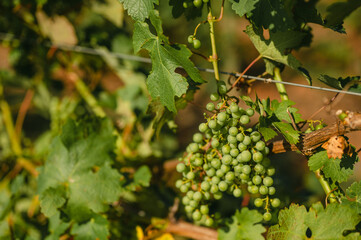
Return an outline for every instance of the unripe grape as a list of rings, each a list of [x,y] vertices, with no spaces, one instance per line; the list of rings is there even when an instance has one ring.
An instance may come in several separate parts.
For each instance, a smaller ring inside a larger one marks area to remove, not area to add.
[[[222,163],[228,165],[230,164],[232,160],[232,156],[227,154],[228,155],[224,155],[222,158]]]
[[[221,170],[222,170],[224,174],[230,171],[230,166],[228,165],[222,164],[221,166]]]
[[[211,186],[209,182],[205,181],[204,180],[201,184],[201,189],[204,191],[208,191],[209,190]]]
[[[218,184],[220,182],[220,178],[216,176],[212,177],[212,180],[211,180],[213,184]]]
[[[265,177],[263,180],[263,184],[268,187],[268,186],[272,186],[273,184],[273,179],[270,177]]]
[[[194,209],[194,208],[189,205],[185,206],[185,211],[188,213],[192,213]]]
[[[193,40],[193,45],[194,49],[199,49],[201,47],[201,43],[200,40],[196,39]]]
[[[203,137],[201,133],[195,133],[193,136],[193,141],[197,143],[201,143],[203,141]]]
[[[242,190],[238,188],[237,188],[233,190],[233,196],[238,198],[239,197],[242,195]]]
[[[198,191],[193,194],[193,199],[198,202],[202,199],[202,195],[200,191],[199,193]]]
[[[263,200],[260,198],[256,198],[254,201],[254,205],[257,207],[262,207],[263,205]]]
[[[271,200],[271,203],[272,207],[276,208],[279,207],[281,202],[280,201],[278,198],[275,198]]]
[[[224,81],[218,81],[217,84],[217,86],[219,94],[224,95],[227,93],[227,89],[226,85]]]
[[[191,200],[186,196],[185,195],[182,199],[182,203],[185,205],[188,205],[189,204]]]
[[[186,179],[193,180],[195,177],[195,173],[193,172],[188,172],[186,176],[188,178]]]
[[[254,185],[250,186],[251,187],[247,190],[252,194],[257,194],[259,189],[258,188],[257,186]]]
[[[214,194],[213,195],[214,199],[217,200],[221,199],[223,196],[222,192],[218,192]]]
[[[206,171],[207,176],[212,177],[216,174],[216,170],[213,168],[210,169]]]
[[[242,172],[247,175],[249,175],[251,171],[251,167],[248,165],[244,165],[242,168]]]
[[[206,123],[201,123],[199,126],[199,131],[202,132],[206,132],[208,129],[208,127]]]
[[[209,212],[209,207],[206,205],[201,205],[200,208],[200,212],[205,215],[207,215]]]
[[[202,215],[197,209],[194,213],[193,211],[192,218],[196,221],[197,221],[201,219]]]
[[[223,173],[225,172],[220,169],[219,168],[216,172],[216,176],[220,177],[221,179],[223,177],[225,173]]]
[[[261,184],[262,180],[262,179],[259,175],[255,175],[252,179],[252,182],[256,185],[257,185]]]
[[[263,214],[263,217],[264,221],[269,221],[273,218],[272,217],[271,213],[267,212]]]
[[[223,155],[228,154],[229,154],[231,149],[229,145],[224,145],[222,148],[222,154],[225,154]]]
[[[276,189],[275,188],[271,186],[271,187],[268,188],[268,194],[270,195],[274,195],[276,191]]]
[[[262,162],[263,158],[263,154],[260,152],[254,152],[252,157],[254,162],[258,163]]]
[[[190,200],[193,199],[194,191],[191,190],[187,192],[186,195]]]
[[[259,132],[255,131],[250,134],[251,139],[253,142],[257,142],[260,141],[261,137],[261,134]]]
[[[243,165],[239,164],[240,165],[236,165],[234,168],[234,171],[237,173],[241,173],[242,171],[242,169]]]
[[[205,225],[208,227],[210,227],[214,224],[214,220],[211,218],[207,218],[205,221]]]
[[[180,191],[183,193],[187,192],[189,188],[187,185],[183,185],[181,186],[180,187]]]
[[[234,180],[235,178],[235,174],[232,172],[227,172],[225,176],[225,180],[227,181],[231,181],[230,182]]]
[[[216,169],[219,169],[221,165],[221,161],[218,159],[216,158],[211,161],[211,166]]]
[[[247,149],[247,146],[241,142],[241,143],[238,144],[238,147],[239,151],[243,152],[244,151]]]
[[[259,187],[259,193],[263,195],[267,195],[268,193],[268,188],[265,186],[263,185]]]
[[[232,149],[231,148],[230,155],[233,157],[237,157],[239,154],[239,150],[236,148]]]
[[[259,151],[263,151],[264,150],[266,146],[264,142],[262,141],[258,141],[255,146],[255,148]]]
[[[233,104],[232,102],[230,106],[229,107],[230,111],[233,113],[235,113],[239,111],[239,108],[237,104],[233,102]]]
[[[218,140],[219,139],[212,139],[211,144],[212,148],[217,148],[220,144]]]
[[[221,181],[218,185],[219,190],[223,192],[227,190],[228,189],[228,185],[225,181]]]
[[[189,35],[187,41],[188,39],[188,43],[191,44],[193,43],[194,36],[193,35]]]
[[[275,168],[271,167],[273,168],[268,168],[267,171],[267,175],[269,176],[273,176],[275,173]]]
[[[218,184],[212,184],[211,189],[210,187],[210,192],[213,194],[217,193],[219,191]]]
[[[242,115],[240,118],[240,123],[244,125],[248,124],[250,121],[250,120],[249,116],[245,115]]]
[[[221,122],[225,122],[227,120],[227,116],[226,112],[220,112],[217,116],[217,120]]]
[[[262,173],[264,171],[264,167],[262,165],[258,163],[258,164],[255,165],[254,169],[256,173]]]
[[[180,179],[178,179],[175,184],[176,187],[179,188],[183,185],[183,181]]]
[[[245,136],[243,142],[242,143],[247,146],[250,144],[251,144],[252,141],[250,137],[249,136]]]
[[[211,103],[209,103],[206,105],[206,109],[209,111],[213,111],[215,108],[214,104],[210,102]]]
[[[237,127],[230,127],[228,132],[229,132],[230,135],[235,136],[238,134],[238,130]]]
[[[176,167],[176,170],[180,173],[184,172],[186,169],[186,165],[183,163],[178,163]]]
[[[235,136],[229,135],[228,134],[227,139],[228,143],[232,144],[236,144],[237,142],[237,140]]]
[[[213,101],[218,101],[219,99],[219,94],[217,93],[213,93],[210,95],[210,99]]]
[[[254,114],[254,110],[250,108],[249,107],[246,111],[246,114],[250,117],[252,117]]]
[[[251,160],[252,156],[252,154],[247,150],[243,151],[241,154],[241,158],[242,162],[249,162]]]
[[[208,123],[209,128],[214,129],[217,127],[217,122],[214,120],[210,120]]]

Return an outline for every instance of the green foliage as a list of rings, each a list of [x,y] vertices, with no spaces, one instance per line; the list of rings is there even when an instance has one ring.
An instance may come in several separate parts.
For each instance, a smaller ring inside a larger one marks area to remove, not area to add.
[[[345,90],[353,92],[361,92],[361,87],[360,76],[347,77],[345,78],[340,77],[336,79],[327,75],[321,75],[318,79],[322,82],[333,88],[337,89],[342,90],[345,88],[347,88]]]
[[[159,0],[120,0],[120,2],[124,4],[124,8],[127,10],[129,15],[134,19],[140,21],[144,21],[147,17],[148,19],[151,12],[154,8],[154,4],[159,4]]]
[[[262,219],[262,215],[255,210],[250,210],[247,208],[242,208],[241,212],[237,210],[232,218],[232,222],[227,223],[226,227],[222,228],[218,230],[219,234],[219,240],[234,239],[249,239],[260,240],[264,239],[262,235],[266,230],[261,224]]]

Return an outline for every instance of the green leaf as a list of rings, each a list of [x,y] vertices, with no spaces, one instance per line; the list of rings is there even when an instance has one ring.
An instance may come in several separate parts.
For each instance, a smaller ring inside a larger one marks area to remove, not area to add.
[[[342,200],[342,204],[347,205],[348,205],[352,208],[359,214],[361,214],[361,181],[357,182],[354,182],[350,187],[346,189],[346,194],[347,198],[345,198]]]
[[[313,208],[310,209],[308,217],[305,222],[309,227],[312,233],[312,239],[318,240],[319,239],[344,239],[343,233],[347,230],[351,230],[355,229],[355,226],[361,221],[361,216],[351,208],[337,203],[328,204],[324,211],[320,211],[316,212]]]
[[[346,33],[343,24],[344,19],[348,16],[354,11],[361,6],[361,1],[359,0],[347,0],[347,1],[332,3],[327,9],[328,14],[327,15],[324,21],[326,26],[338,32],[342,33]]]
[[[327,152],[325,151],[321,151],[314,154],[310,157],[308,161],[308,165],[311,171],[315,171],[321,168],[328,160]]]
[[[144,165],[138,169],[134,175],[134,183],[138,185],[140,185],[144,187],[149,187],[150,180],[152,175],[150,170],[148,166]]]
[[[290,144],[297,144],[299,140],[299,135],[300,135],[298,131],[294,130],[292,126],[288,123],[282,122],[274,122],[273,125],[277,130],[281,132],[281,133]]]
[[[274,113],[279,120],[284,120],[290,123],[292,122],[292,120],[289,115],[288,113],[288,112],[292,115],[294,119],[295,123],[298,123],[304,120],[301,118],[301,114],[297,113],[298,109],[291,107],[291,106],[295,104],[294,102],[289,100],[278,102],[277,100],[273,100],[272,103],[272,108],[274,112]]]
[[[229,0],[232,4],[232,9],[241,17],[242,17],[246,14],[251,14],[252,10],[256,9],[255,4],[259,2],[259,0]]]
[[[357,155],[354,151],[351,156],[343,155],[342,159],[334,158],[329,159],[326,150],[323,150],[311,156],[308,163],[311,171],[314,171],[318,169],[322,168],[322,171],[327,178],[331,178],[335,182],[343,182],[347,180],[353,172],[353,167],[355,162],[358,161]]]
[[[64,195],[65,193],[65,189],[60,186],[56,188],[49,188],[42,193],[40,197],[40,204],[41,210],[44,215],[48,217],[50,217],[57,213],[57,209],[63,206],[66,200]]]
[[[63,222],[60,218],[60,212],[58,212],[49,218],[49,229],[50,235],[49,235],[44,239],[47,240],[59,240],[60,236],[64,234],[64,232],[68,229],[71,224],[71,222]]]
[[[247,208],[242,208],[241,213],[237,210],[235,214],[232,218],[232,223],[227,223],[227,228],[222,228],[218,230],[219,236],[218,234],[218,239],[221,240],[244,239],[245,240],[249,239],[250,240],[261,240],[265,238],[261,235],[267,230],[260,223],[263,218],[259,212],[255,210],[250,210]]]
[[[360,92],[361,94],[361,80],[360,82],[361,77],[360,76],[356,76],[348,77],[344,78],[340,77],[336,79],[327,75],[321,75],[318,79],[329,86],[337,89],[342,90],[347,86],[347,89],[345,90],[356,92]]]
[[[260,28],[262,27],[274,31],[276,30],[285,31],[295,26],[295,22],[292,18],[291,13],[286,10],[284,6],[284,1],[278,0],[259,0],[255,5],[255,9],[248,15],[255,24]]]
[[[288,32],[283,34],[280,33],[270,34],[270,39],[266,40],[263,35],[263,29],[254,29],[250,24],[245,31],[250,38],[255,47],[258,51],[262,57],[276,62],[284,64],[302,73],[307,79],[311,84],[311,78],[306,70],[302,68],[301,64],[293,55],[289,53],[287,49],[291,48],[299,44],[299,40],[296,34],[292,32]]]
[[[71,234],[75,236],[74,240],[92,240],[96,239],[103,240],[107,240],[109,235],[108,226],[109,224],[107,220],[101,216],[96,215],[92,218],[87,223],[83,224],[75,224],[71,230]]]
[[[305,207],[293,204],[291,204],[289,208],[284,209],[279,212],[278,219],[278,224],[270,227],[267,234],[267,239],[282,240],[290,240],[305,239],[306,232],[307,228],[305,221],[308,215],[308,213]]]
[[[266,142],[267,141],[268,141],[272,139],[277,136],[277,132],[276,132],[272,129],[268,127],[261,127],[260,126],[259,131],[264,138]]]
[[[316,4],[318,3],[318,0],[308,0],[310,1],[305,0],[297,1],[296,2],[292,9],[294,10],[294,14],[298,19],[304,23],[314,23],[318,24],[323,25],[323,20],[321,16],[318,12],[316,8]]]
[[[176,72],[177,68],[182,67],[193,81],[200,83],[204,82],[197,69],[195,69],[194,64],[188,59],[191,55],[191,51],[184,46],[186,45],[176,44],[170,45],[164,35],[158,37],[149,32],[149,27],[147,24],[138,22],[135,26],[135,30],[133,38],[134,43],[133,43],[135,51],[139,51],[139,49],[143,48],[149,51],[153,63],[151,72],[147,80],[148,89],[153,99],[159,98],[162,104],[166,106],[170,111],[176,112],[176,109],[174,97],[183,95],[188,90],[188,84],[186,78]]]
[[[150,13],[154,8],[154,4],[159,4],[159,0],[120,0],[121,3],[123,3],[125,9],[127,10],[129,15],[135,20],[139,21],[143,21],[147,18],[149,17]]]

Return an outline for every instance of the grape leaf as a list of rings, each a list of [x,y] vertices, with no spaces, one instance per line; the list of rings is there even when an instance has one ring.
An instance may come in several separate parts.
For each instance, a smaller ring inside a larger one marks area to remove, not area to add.
[[[308,216],[305,223],[310,229],[312,233],[312,239],[318,240],[319,239],[344,239],[343,234],[345,230],[351,230],[355,229],[355,226],[361,221],[361,216],[351,208],[347,206],[341,204],[335,203],[331,203],[333,204],[328,204],[326,208],[321,212],[319,208],[316,213],[315,209],[311,208]]]
[[[150,180],[152,175],[151,176],[151,172],[148,166],[144,165],[138,169],[134,175],[134,183],[137,184],[142,185],[140,186],[148,187],[149,185]]]
[[[302,73],[307,79],[311,83],[311,78],[308,72],[302,67],[300,62],[291,54],[287,53],[287,49],[293,46],[297,45],[295,41],[299,41],[292,37],[292,32],[282,35],[277,33],[272,35],[270,33],[270,39],[267,40],[264,38],[262,29],[254,29],[250,24],[245,31],[250,38],[255,47],[258,51],[262,57],[270,60],[284,64]]]
[[[294,102],[289,100],[278,102],[277,100],[273,100],[272,103],[272,108],[274,112],[274,113],[279,120],[284,120],[290,123],[292,122],[292,120],[287,112],[287,109],[292,116],[293,116],[295,123],[298,123],[304,120],[301,118],[301,114],[297,113],[298,109],[291,107],[291,106],[295,104]]]
[[[278,224],[270,227],[267,234],[267,239],[284,240],[288,239],[290,240],[305,239],[306,232],[307,228],[305,221],[308,215],[307,209],[303,206],[299,206],[295,204],[291,204],[289,208],[284,209],[279,212],[278,219],[279,220]]]
[[[91,240],[96,239],[103,240],[107,240],[108,238],[109,233],[108,228],[108,224],[109,224],[107,220],[101,216],[97,215],[94,216],[94,217],[90,219],[91,220],[84,224],[80,224],[76,223],[72,228],[71,233],[75,236],[75,240]]]
[[[361,6],[361,1],[359,0],[346,0],[348,1],[341,2],[337,2],[330,5],[327,9],[328,14],[327,14],[325,20],[324,18],[325,24],[326,26],[338,32],[342,33],[346,33],[343,24],[344,19],[348,16],[354,11]]]
[[[347,198],[345,198],[342,200],[342,204],[347,205],[348,205],[352,208],[355,209],[358,214],[361,214],[361,181],[357,182],[354,182],[350,187],[346,189],[346,194]]]
[[[221,228],[217,231],[219,232],[218,238],[220,240],[238,239],[251,240],[260,240],[264,239],[262,235],[266,230],[260,223],[263,219],[262,215],[255,210],[250,210],[247,208],[242,208],[241,213],[237,210],[235,214],[232,218],[233,222],[227,224],[227,228]]]
[[[277,132],[276,132],[272,129],[268,127],[261,127],[260,126],[259,131],[264,138],[265,141],[268,141],[272,139],[277,136]]]
[[[274,122],[273,125],[277,130],[281,132],[281,133],[290,144],[297,144],[299,140],[299,135],[300,135],[298,131],[294,130],[292,126],[288,123],[282,122]]]
[[[361,80],[360,82],[361,77],[360,76],[356,76],[348,77],[344,78],[340,77],[336,79],[327,75],[321,75],[318,79],[322,82],[326,84],[331,87],[341,90],[345,88],[348,84],[348,89],[345,90],[356,92],[360,92],[361,94]]]
[[[50,217],[57,213],[57,209],[64,205],[66,201],[64,194],[65,194],[65,189],[64,189],[60,186],[57,188],[49,188],[43,192],[41,196],[40,197],[40,204],[41,210],[44,215],[48,217]]]
[[[255,23],[259,27],[264,27],[265,29],[286,31],[287,30],[294,27],[295,23],[290,13],[285,9],[284,5],[284,1],[278,0],[260,0],[255,4],[255,8],[250,14],[246,15],[251,18],[251,21]]]
[[[121,176],[118,171],[110,167],[112,160],[110,156],[114,148],[115,138],[112,137],[112,129],[110,121],[95,122],[93,127],[90,132],[87,132],[92,125],[82,124],[76,124],[72,121],[68,121],[62,130],[62,134],[54,139],[50,148],[51,150],[47,159],[44,165],[40,170],[38,181],[38,192],[40,196],[40,204],[44,213],[51,215],[56,211],[58,207],[63,206],[65,197],[66,201],[63,210],[68,216],[77,221],[86,221],[93,212],[98,213],[105,211],[110,203],[117,200],[121,193],[122,188],[120,180]],[[64,186],[67,186],[64,191]]]
[[[195,69],[194,65],[189,59],[191,52],[183,45],[177,44],[170,45],[168,41],[164,35],[158,36],[153,35],[149,30],[149,27],[146,23],[136,22],[133,38],[133,43],[135,51],[137,51],[143,48],[149,51],[153,63],[152,67],[152,71],[148,77],[147,82],[148,89],[152,97],[155,99],[159,97],[162,104],[166,106],[170,111],[176,112],[176,109],[174,97],[177,96],[179,97],[187,91],[188,85],[186,78],[174,71],[179,67],[182,67],[193,81],[200,83],[204,82],[197,69]]]
[[[358,160],[356,152],[351,155],[352,156],[343,155],[342,159],[334,158],[329,159],[327,155],[327,151],[323,150],[311,156],[308,163],[310,170],[314,171],[323,167],[322,171],[327,178],[331,178],[335,182],[342,182],[347,180],[349,176],[353,174],[353,167],[354,163]]]
[[[159,0],[118,0],[123,4],[124,8],[128,11],[128,13],[134,20],[139,21],[143,21],[147,18],[149,17],[150,13],[154,8],[154,4],[159,4]]]
[[[60,218],[60,212],[58,212],[49,218],[49,229],[50,235],[49,235],[44,239],[47,240],[59,240],[60,236],[68,229],[71,224],[71,222],[63,222]]]
[[[297,18],[298,19],[305,23],[315,23],[321,25],[323,25],[323,20],[321,16],[318,12],[316,8],[316,4],[318,3],[318,0],[308,0],[310,1],[304,0],[298,0],[300,1],[296,1],[294,6],[293,7],[294,14]]]
[[[255,4],[260,1],[258,0],[229,0],[232,4],[232,9],[241,17],[242,17],[246,14],[250,14],[255,8]]]

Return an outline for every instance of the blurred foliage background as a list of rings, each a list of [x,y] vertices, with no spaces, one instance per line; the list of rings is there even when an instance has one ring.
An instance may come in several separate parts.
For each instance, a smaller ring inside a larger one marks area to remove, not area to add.
[[[62,127],[68,119],[84,120],[105,114],[111,119],[120,136],[117,141],[116,166],[124,174],[133,178],[134,171],[144,164],[150,168],[153,176],[149,187],[137,186],[135,191],[130,191],[122,195],[112,214],[110,230],[115,239],[122,237],[126,239],[135,238],[135,227],[139,225],[146,228],[156,217],[165,219],[177,193],[174,187],[174,181],[177,177],[173,160],[180,156],[203,118],[202,112],[210,94],[216,89],[212,73],[202,73],[203,78],[209,82],[200,87],[188,104],[179,102],[185,106],[175,117],[175,121],[168,121],[174,116],[151,99],[146,89],[146,76],[150,70],[150,64],[124,59],[118,59],[109,53],[133,54],[132,43],[132,32],[133,22],[126,14],[121,4],[116,0],[75,0],[69,1],[18,0],[14,1],[1,1],[0,6],[0,87],[2,106],[0,118],[0,238],[31,239],[58,239],[48,222],[39,209],[36,186],[37,167],[42,166],[48,154],[51,140],[60,133]],[[345,22],[346,34],[340,34],[317,25],[311,25],[314,36],[310,47],[301,49],[294,54],[310,72],[316,86],[326,86],[316,80],[320,74],[327,74],[334,77],[360,75],[361,69],[361,11],[357,10]],[[244,31],[248,22],[235,15],[227,3],[223,20],[216,24],[216,35],[221,71],[240,72],[259,55]],[[313,174],[309,172],[305,159],[293,152],[272,156],[278,172],[276,181],[289,183],[279,190],[288,194],[285,203],[298,202],[306,205],[323,198],[323,192]],[[188,35],[192,34],[195,27],[205,16],[188,21],[184,16],[174,20],[167,1],[160,1],[159,7],[165,31],[171,42],[178,42],[186,44]],[[290,86],[286,89],[305,120],[328,102],[335,94]],[[340,95],[333,104],[314,117],[328,124],[335,122],[334,112],[339,109],[354,111],[361,111],[360,98],[355,96]],[[233,94],[248,94],[252,97],[278,99],[279,95],[274,85],[260,82],[253,82],[244,89]],[[198,37],[202,42],[201,53],[206,56],[211,54],[207,28],[200,26]],[[227,217],[234,212],[233,204],[238,204],[234,198],[225,198],[216,208]],[[308,84],[299,73],[286,68],[282,75],[285,81]],[[102,55],[96,55],[65,50],[61,46],[82,46],[100,51]],[[246,74],[257,76],[266,71],[263,62],[259,61]],[[361,138],[358,132],[349,134],[350,141],[358,150],[361,146]],[[211,68],[211,64],[195,54],[192,59],[198,67]],[[332,0],[321,0],[317,5],[321,13]],[[14,126],[13,135],[9,134],[6,124],[10,116]],[[354,180],[359,179],[361,168],[356,167]],[[8,104],[10,115],[5,112],[4,102]],[[96,99],[98,105],[91,105],[92,100]],[[81,84],[77,84],[74,78],[81,79]],[[100,113],[93,110],[101,106]],[[225,81],[229,76],[222,75]],[[9,230],[8,224],[14,227]]]

